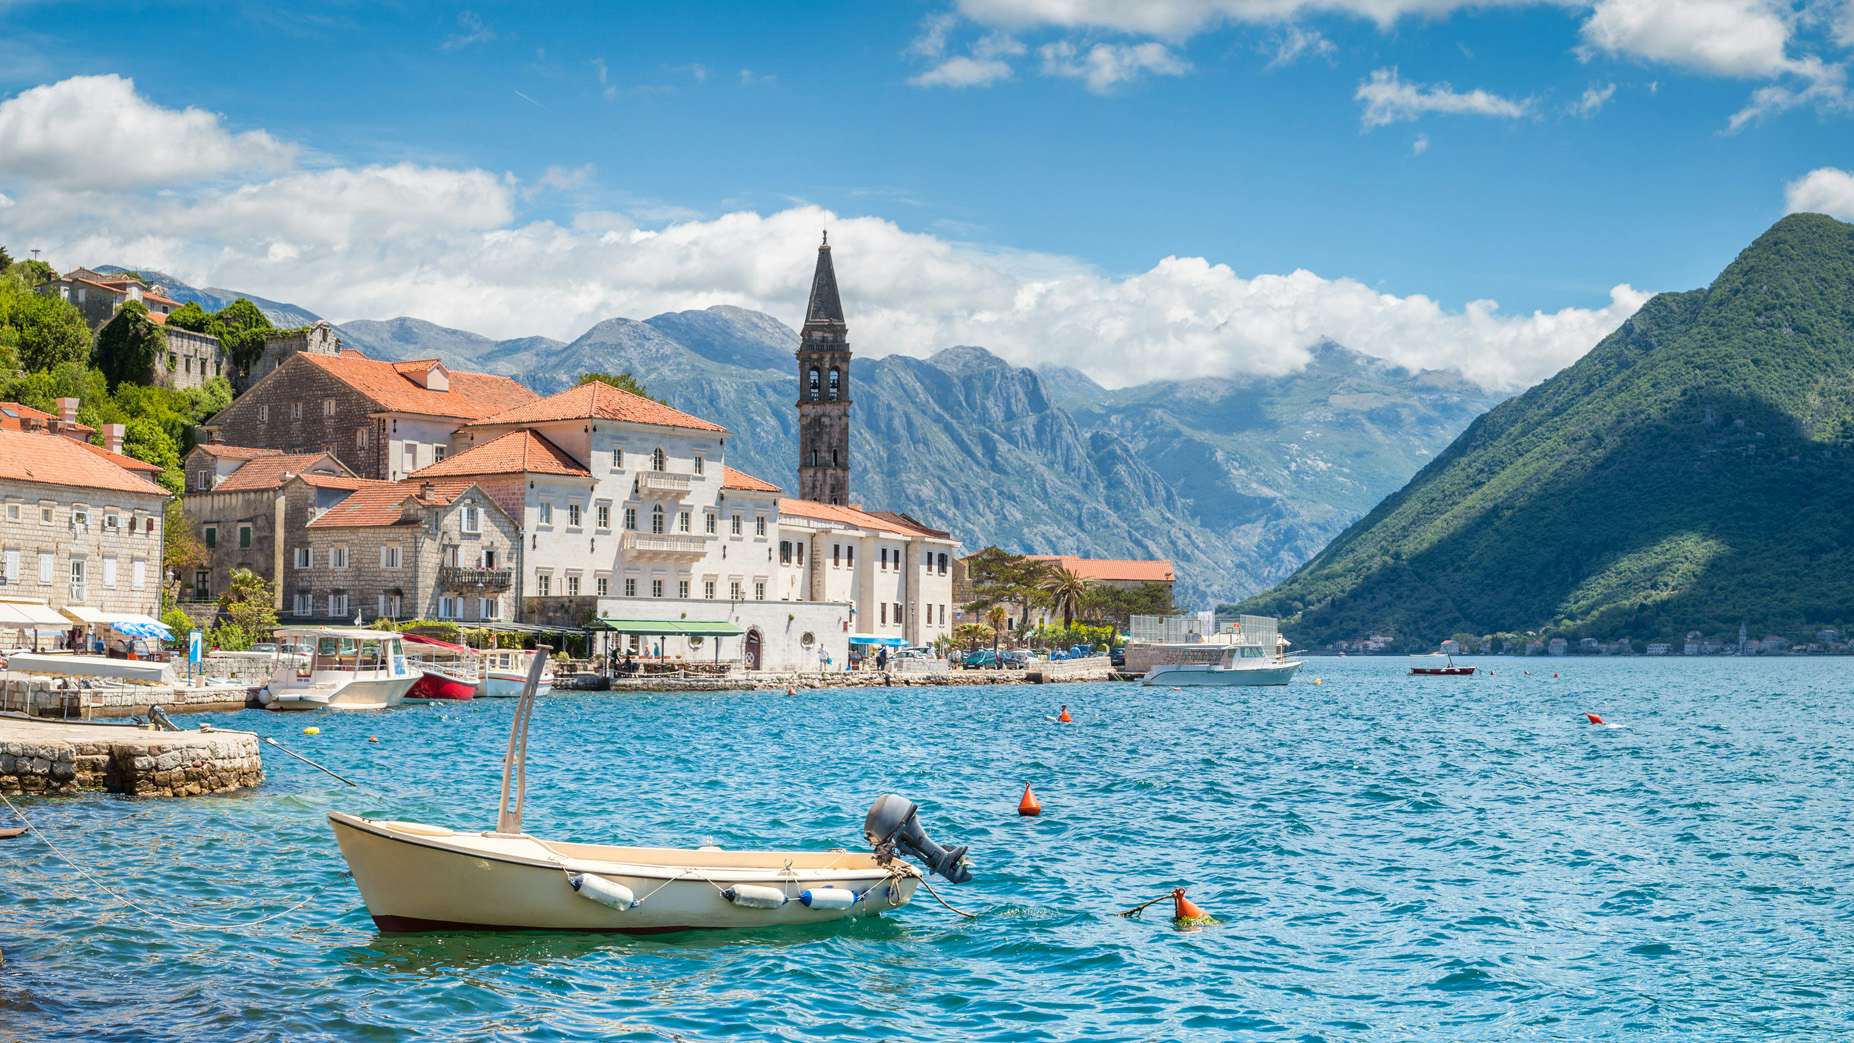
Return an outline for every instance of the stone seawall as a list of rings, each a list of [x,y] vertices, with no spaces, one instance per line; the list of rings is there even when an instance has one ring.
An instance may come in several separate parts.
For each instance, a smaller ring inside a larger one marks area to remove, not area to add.
[[[257,787],[264,779],[257,737],[248,731],[164,732],[117,726],[69,724],[0,717],[0,792],[11,794],[70,794],[97,791],[146,796],[192,796]]]
[[[791,673],[770,672],[710,677],[649,676],[612,680],[611,691],[720,691],[845,688],[1007,685],[1104,681],[1112,679],[1113,673],[1104,656],[1097,660],[1078,663],[1036,664],[1027,670],[944,670],[936,672],[813,672]]]

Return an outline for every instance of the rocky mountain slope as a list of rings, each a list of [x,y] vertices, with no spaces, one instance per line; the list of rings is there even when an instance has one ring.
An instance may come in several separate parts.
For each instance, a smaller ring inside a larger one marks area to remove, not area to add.
[[[1660,295],[1572,367],[1475,421],[1451,446],[1277,588],[1246,603],[1245,609],[1281,615],[1301,643],[1320,644],[1383,632],[1405,647],[1427,647],[1449,635],[1551,630],[1570,635],[1676,641],[1689,630],[1732,635],[1745,622],[1760,633],[1854,621],[1854,270],[1854,227],[1820,215],[1792,215],[1753,242],[1707,289]]]

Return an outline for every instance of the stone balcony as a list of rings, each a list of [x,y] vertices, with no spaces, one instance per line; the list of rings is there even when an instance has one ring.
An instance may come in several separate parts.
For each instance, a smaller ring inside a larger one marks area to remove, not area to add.
[[[663,471],[641,471],[637,477],[637,486],[641,494],[680,498],[689,494],[693,486],[693,476]]]
[[[446,565],[440,567],[438,577],[439,589],[446,591],[493,593],[505,592],[512,588],[512,569],[467,567]]]
[[[675,533],[654,534],[639,532],[624,532],[621,542],[621,550],[627,556],[641,559],[690,562],[704,557],[707,553],[710,542],[714,537],[703,534]]]

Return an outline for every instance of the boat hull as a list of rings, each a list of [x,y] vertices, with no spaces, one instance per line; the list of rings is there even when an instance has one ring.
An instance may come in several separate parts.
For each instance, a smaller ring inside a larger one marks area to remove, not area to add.
[[[399,705],[416,680],[412,677],[356,680],[337,685],[312,685],[271,690],[268,708],[281,711],[326,709],[337,710],[377,710]]]
[[[1221,669],[1211,665],[1184,664],[1156,666],[1141,679],[1141,685],[1189,687],[1274,686],[1287,685],[1302,664],[1298,660],[1265,666]]]
[[[515,698],[520,696],[522,688],[526,682],[526,674],[492,671],[486,673],[477,691],[478,698]],[[551,674],[544,674],[536,691],[537,696],[550,694],[553,686],[553,678]]]
[[[744,928],[813,923],[877,914],[908,903],[919,880],[910,868],[899,873],[875,865],[869,856],[840,853],[668,852],[716,863],[690,867],[610,861],[597,856],[599,851],[641,851],[653,849],[597,849],[589,845],[552,845],[527,836],[463,833],[409,823],[376,822],[334,811],[328,818],[368,911],[382,933],[437,930],[525,930],[654,933],[689,929]],[[811,908],[794,899],[771,909],[739,907],[719,892],[737,882],[777,887],[793,899],[805,889],[837,885],[863,895],[847,909]],[[581,895],[569,882],[569,873],[589,873],[629,889],[640,901],[631,908],[616,909]],[[842,864],[784,870],[783,861],[836,862]],[[761,862],[756,866],[718,864],[732,861]]]
[[[1472,677],[1476,671],[1476,667],[1447,667],[1445,668],[1411,668],[1410,676],[1435,677]]]
[[[405,699],[415,701],[459,701],[473,699],[477,692],[477,684],[433,673],[423,673],[407,692]]]

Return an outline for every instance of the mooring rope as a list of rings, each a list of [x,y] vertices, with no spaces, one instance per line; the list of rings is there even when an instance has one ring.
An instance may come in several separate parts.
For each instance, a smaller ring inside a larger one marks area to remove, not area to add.
[[[918,878],[921,884],[940,905],[959,916],[969,919],[978,919],[978,914],[961,910],[949,904],[940,896],[924,873]]]
[[[253,920],[236,923],[212,923],[179,920],[151,909],[115,891],[59,847],[44,833],[4,794],[0,792],[0,800],[25,825],[26,829],[42,842],[61,860],[98,890],[140,914],[167,924],[189,930],[241,930],[256,926],[295,912],[319,896],[320,891],[311,894],[288,908]]]

